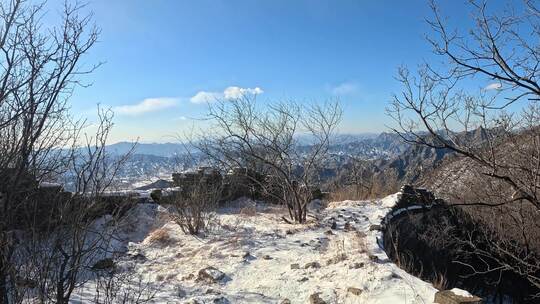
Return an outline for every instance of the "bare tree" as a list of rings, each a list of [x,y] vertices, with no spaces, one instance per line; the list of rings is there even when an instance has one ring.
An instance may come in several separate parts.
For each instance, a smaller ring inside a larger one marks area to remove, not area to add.
[[[451,180],[460,175],[461,185],[451,190],[460,197],[453,205],[459,205],[483,225],[481,239],[459,240],[468,246],[469,253],[486,262],[483,267],[469,265],[475,275],[510,271],[526,279],[539,289],[538,249],[530,243],[537,231],[537,215],[540,210],[540,107],[539,103],[540,89],[538,82],[540,46],[537,41],[540,36],[540,16],[536,1],[531,0],[509,6],[508,10],[492,14],[486,1],[469,1],[475,27],[463,31],[452,29],[434,1],[430,2],[433,18],[427,21],[434,34],[427,38],[434,50],[444,61],[440,63],[421,65],[416,74],[404,67],[399,69],[397,78],[404,90],[393,97],[393,102],[388,111],[398,124],[394,129],[406,142],[438,149],[450,149],[463,161],[455,163],[465,167],[467,172],[450,175]],[[481,83],[481,88],[475,93],[471,93],[470,83]],[[513,229],[502,229],[505,220],[513,225]],[[536,214],[531,221],[525,214]]]
[[[22,0],[13,0],[0,3],[0,148],[0,191],[3,195],[0,214],[0,300],[5,303],[11,301],[7,287],[13,281],[14,269],[11,264],[14,249],[12,232],[22,203],[29,195],[29,190],[34,182],[58,171],[64,165],[63,155],[58,148],[69,145],[76,130],[68,116],[67,99],[75,85],[80,84],[77,76],[92,71],[95,67],[82,69],[78,61],[94,45],[99,31],[90,24],[91,20],[89,16],[80,16],[81,4],[66,4],[63,13],[61,25],[48,30],[44,28],[41,19],[44,5]]]
[[[97,210],[103,207],[102,194],[110,185],[124,159],[112,160],[105,154],[105,142],[112,126],[112,113],[100,110],[98,128],[95,136],[88,136],[82,132],[85,121],[76,121],[70,116],[68,100],[76,86],[81,85],[82,75],[92,72],[98,65],[84,67],[80,62],[97,40],[99,30],[93,25],[91,15],[83,15],[84,4],[66,1],[59,26],[47,27],[43,24],[44,3],[22,0],[9,0],[0,3],[0,189],[2,199],[0,203],[0,303],[19,303],[25,298],[32,298],[42,302],[67,303],[73,290],[80,284],[87,267],[106,247],[108,238],[92,230],[92,223]],[[68,175],[74,182],[74,194],[68,194],[58,187],[47,190],[40,186],[45,181],[58,180]],[[87,144],[81,148],[80,143]]]
[[[291,220],[301,223],[306,221],[307,205],[312,199],[312,189],[319,184],[319,170],[327,155],[329,143],[341,118],[341,110],[338,102],[321,105],[303,105],[293,102],[274,103],[263,106],[257,104],[255,96],[245,96],[232,100],[222,100],[209,105],[208,121],[211,125],[209,130],[199,135],[198,141],[194,145],[215,164],[225,172],[239,168],[245,168],[247,177],[255,184],[259,186],[267,198],[287,206]],[[299,142],[300,135],[305,135],[310,142],[302,146]]]
[[[538,165],[538,154],[540,109],[537,100],[540,93],[537,82],[539,47],[526,38],[522,28],[527,28],[534,37],[540,36],[540,18],[533,1],[524,2],[521,16],[514,11],[500,15],[488,15],[486,2],[469,1],[473,10],[476,27],[464,34],[449,30],[436,4],[431,2],[434,18],[428,22],[436,35],[430,41],[434,48],[435,53],[448,60],[448,70],[437,70],[434,65],[425,64],[414,77],[407,68],[400,68],[397,79],[403,84],[404,92],[394,96],[392,106],[388,111],[398,124],[394,130],[409,142],[439,149],[449,149],[479,165],[484,175],[507,184],[512,190],[503,203],[525,200],[539,209],[540,169]],[[464,93],[459,84],[474,77],[490,82],[476,95]],[[500,146],[505,143],[505,152]],[[506,152],[515,153],[511,156]]]
[[[118,171],[129,155],[112,160],[105,152],[105,144],[112,125],[112,112],[103,109],[98,115],[100,119],[95,136],[85,136],[86,146],[77,145],[69,149],[61,150],[65,157],[64,167],[59,168],[60,179],[66,178],[72,181],[75,186],[72,192],[65,192],[60,186],[20,189],[26,196],[17,200],[19,207],[12,216],[16,217],[18,225],[11,228],[9,232],[18,231],[17,235],[12,237],[11,258],[5,265],[9,265],[6,285],[8,294],[9,303],[16,303],[26,299],[36,300],[42,303],[68,303],[73,292],[92,278],[90,271],[95,263],[112,255],[110,244],[114,236],[116,221],[122,210],[129,206],[129,199],[113,202],[107,197],[105,192],[112,184]]]

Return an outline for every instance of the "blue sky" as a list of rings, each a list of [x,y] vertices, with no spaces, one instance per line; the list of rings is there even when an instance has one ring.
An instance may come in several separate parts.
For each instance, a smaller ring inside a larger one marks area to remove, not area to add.
[[[344,116],[340,131],[346,133],[375,132],[385,131],[389,120],[385,114],[385,108],[393,93],[400,90],[394,78],[398,65],[414,66],[431,58],[430,48],[423,37],[429,30],[424,20],[430,14],[426,0],[397,1],[273,0],[264,1],[246,0],[154,0],[92,0],[87,7],[93,10],[95,22],[102,30],[99,42],[84,60],[85,64],[105,62],[98,70],[84,79],[93,86],[77,89],[72,98],[73,112],[80,117],[92,116],[97,103],[115,109],[115,127],[110,142],[138,139],[143,142],[159,142],[174,141],[173,135],[189,129],[206,110],[205,103],[195,103],[203,96],[222,96],[246,91],[259,93],[258,99],[264,101],[291,99],[308,102],[339,98],[343,104]],[[445,1],[445,13],[452,16],[463,17],[463,4],[459,1]]]

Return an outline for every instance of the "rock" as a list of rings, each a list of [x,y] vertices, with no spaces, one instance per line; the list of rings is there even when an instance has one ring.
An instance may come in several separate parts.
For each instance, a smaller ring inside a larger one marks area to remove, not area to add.
[[[347,292],[351,293],[357,296],[360,296],[361,295],[363,291],[361,289],[353,287],[348,287],[347,290]]]
[[[484,302],[481,298],[474,296],[469,296],[459,295],[455,293],[451,290],[445,290],[443,291],[439,291],[435,294],[434,301],[439,304],[481,304]]]
[[[320,292],[316,292],[318,293],[311,294],[309,297],[309,303],[312,304],[327,304],[327,302],[323,300],[320,296]]]
[[[218,297],[214,299],[213,299],[212,303],[219,304],[227,304],[232,303],[229,300],[222,296]]]
[[[181,278],[181,280],[185,281],[186,280],[191,280],[195,278],[195,275],[192,273],[190,273],[190,274]]]
[[[333,221],[331,225],[331,229],[335,230],[336,228],[337,230],[337,222],[335,221]]]
[[[107,258],[100,260],[93,265],[92,268],[94,270],[106,270],[113,269],[115,266],[114,260],[110,258]]]
[[[182,298],[183,298],[188,294],[180,287],[179,286],[176,290],[176,293],[177,297]]]
[[[201,281],[209,283],[214,283],[218,282],[224,278],[225,278],[225,273],[224,273],[219,270],[211,266],[201,269],[198,273],[197,281]]]
[[[291,264],[290,267],[292,269],[300,269],[300,267],[298,263],[293,263],[295,264]]]
[[[344,226],[344,231],[351,231],[355,230],[351,223],[348,221],[347,221]]]
[[[304,282],[310,280],[306,277],[302,277],[302,278],[296,281],[300,282]]]
[[[379,225],[373,224],[375,225],[371,225],[369,228],[369,231],[378,231],[382,230],[381,225]]]
[[[378,256],[373,255],[369,255],[369,257],[370,261],[377,262],[379,262],[379,260]]]
[[[281,304],[291,304],[291,301],[288,299],[287,298],[283,299],[280,303]]]
[[[141,253],[136,253],[128,256],[133,260],[141,262],[146,262],[147,260],[146,256],[145,256]]]
[[[345,254],[339,254],[327,260],[327,265],[337,264],[338,263],[343,261],[347,259],[347,255]]]
[[[357,231],[356,234],[357,237],[359,238],[363,238],[367,237],[367,234],[361,231]]]
[[[349,266],[349,269],[358,269],[364,267],[365,264],[362,262],[358,263],[354,263],[354,264]]]
[[[307,263],[304,267],[304,269],[315,268],[316,268],[316,269],[321,267],[320,263],[319,263],[315,261],[313,262]]]
[[[245,252],[242,257],[245,261],[250,261],[256,259],[253,255],[250,254],[250,252]]]

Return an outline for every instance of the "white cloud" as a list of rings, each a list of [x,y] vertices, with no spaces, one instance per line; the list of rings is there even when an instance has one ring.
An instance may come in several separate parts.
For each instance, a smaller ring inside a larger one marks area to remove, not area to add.
[[[500,90],[502,87],[501,83],[492,83],[488,85],[483,89],[487,91],[490,90]]]
[[[357,84],[353,82],[345,82],[331,88],[331,93],[334,95],[339,95],[337,96],[346,95],[350,95],[357,92],[358,90],[358,84]]]
[[[259,87],[251,88],[244,88],[236,86],[229,86],[222,92],[216,92],[200,91],[190,98],[191,103],[200,104],[212,102],[221,99],[229,99],[227,100],[236,99],[248,95],[259,95],[265,92]]]
[[[223,93],[225,99],[236,99],[246,95],[258,95],[263,93],[264,91],[258,87],[252,88],[242,88],[235,86],[231,86],[227,88],[226,88]]]
[[[176,98],[160,97],[162,98],[148,98],[136,104],[130,105],[125,105],[114,107],[113,110],[117,113],[123,115],[136,116],[151,112],[154,112],[176,106],[179,100]]]
[[[200,92],[197,93],[192,97],[190,99],[191,102],[197,104],[202,104],[212,102],[222,97],[222,94],[217,92],[198,91]]]

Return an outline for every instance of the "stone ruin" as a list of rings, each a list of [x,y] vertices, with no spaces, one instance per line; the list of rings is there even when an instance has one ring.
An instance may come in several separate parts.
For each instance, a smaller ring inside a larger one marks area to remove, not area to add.
[[[219,189],[221,192],[221,201],[233,200],[244,196],[254,199],[260,198],[262,194],[261,188],[259,182],[263,181],[262,177],[253,171],[246,168],[239,167],[229,170],[226,174],[222,174],[219,170],[211,167],[199,167],[196,171],[192,171],[179,173],[174,173],[172,176],[174,186],[179,188],[181,193],[187,194],[192,191],[195,187],[202,186],[212,189]]]

